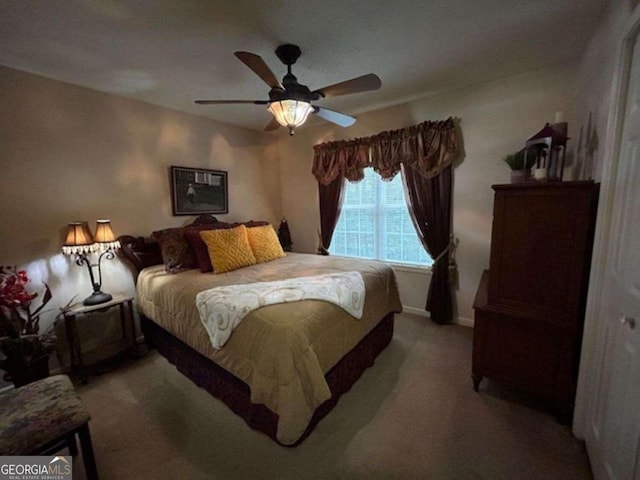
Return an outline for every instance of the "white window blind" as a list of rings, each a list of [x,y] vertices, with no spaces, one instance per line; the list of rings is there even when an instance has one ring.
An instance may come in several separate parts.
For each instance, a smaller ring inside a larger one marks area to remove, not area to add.
[[[344,203],[331,243],[330,251],[332,254],[383,260],[389,262],[425,266],[430,266],[432,262],[419,240],[412,223],[404,197],[402,181],[399,174],[390,182],[383,181],[372,168],[365,168],[365,179],[357,183],[346,182]]]

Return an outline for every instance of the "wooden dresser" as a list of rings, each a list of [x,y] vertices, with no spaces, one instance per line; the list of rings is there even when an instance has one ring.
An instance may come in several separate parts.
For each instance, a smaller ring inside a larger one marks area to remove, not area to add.
[[[473,387],[477,391],[484,376],[528,391],[549,402],[560,419],[567,420],[571,418],[576,385],[596,215],[599,185],[589,181],[575,182],[555,182],[496,185],[492,187],[495,192],[490,263],[490,269],[484,272],[474,303],[475,315],[472,368]]]

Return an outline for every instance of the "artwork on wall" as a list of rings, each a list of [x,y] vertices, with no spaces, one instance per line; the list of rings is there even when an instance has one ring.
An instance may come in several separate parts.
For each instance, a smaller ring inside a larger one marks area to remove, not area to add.
[[[227,172],[223,171],[195,168],[170,166],[170,177],[173,215],[228,214],[228,193]]]

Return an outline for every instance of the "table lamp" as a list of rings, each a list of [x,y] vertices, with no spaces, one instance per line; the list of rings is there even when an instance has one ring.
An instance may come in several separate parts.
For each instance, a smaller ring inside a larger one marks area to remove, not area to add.
[[[93,288],[93,293],[83,301],[84,305],[95,305],[107,302],[111,300],[112,296],[101,291],[102,278],[101,271],[101,262],[102,258],[113,259],[115,255],[114,251],[120,248],[120,244],[116,239],[111,229],[110,220],[97,220],[96,232],[93,236],[87,222],[72,222],[68,225],[66,238],[62,250],[65,255],[76,255],[76,264],[79,266],[86,265],[89,271],[90,280]],[[87,256],[92,253],[99,253],[97,263],[92,264]],[[96,283],[93,268],[97,266],[98,280]]]

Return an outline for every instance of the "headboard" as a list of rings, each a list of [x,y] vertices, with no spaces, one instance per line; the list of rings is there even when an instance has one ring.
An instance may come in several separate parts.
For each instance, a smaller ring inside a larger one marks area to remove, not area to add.
[[[124,235],[117,238],[121,245],[121,252],[132,265],[135,269],[135,278],[141,270],[147,267],[163,263],[159,243],[152,238],[140,236],[136,237]]]

